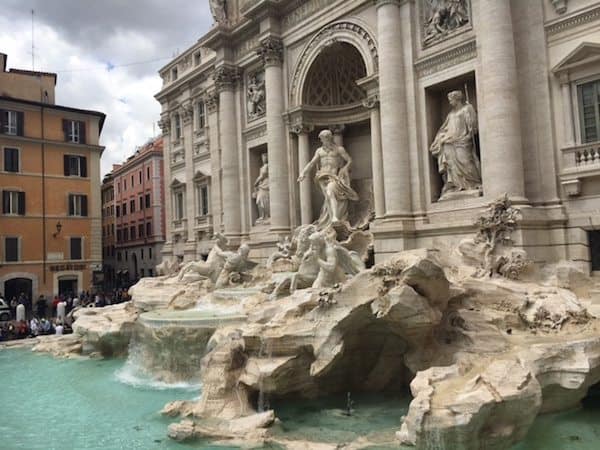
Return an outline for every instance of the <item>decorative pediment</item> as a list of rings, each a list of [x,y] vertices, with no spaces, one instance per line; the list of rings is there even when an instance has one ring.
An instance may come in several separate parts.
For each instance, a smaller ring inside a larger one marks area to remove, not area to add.
[[[182,182],[176,178],[174,178],[170,185],[171,188],[174,189],[183,188],[185,187],[185,183]]]
[[[551,70],[556,75],[561,75],[583,67],[592,64],[600,64],[600,43],[583,42]]]
[[[207,180],[210,176],[211,175],[207,174],[200,170],[197,170],[195,174],[193,178],[193,179],[195,182]]]

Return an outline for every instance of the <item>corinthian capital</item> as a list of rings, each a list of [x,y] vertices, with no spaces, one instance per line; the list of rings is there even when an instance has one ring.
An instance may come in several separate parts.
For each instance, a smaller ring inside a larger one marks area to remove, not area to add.
[[[261,42],[261,46],[256,53],[262,58],[265,65],[278,65],[282,63],[283,57],[283,44],[281,39],[275,37],[269,36]]]
[[[213,78],[218,92],[229,89],[233,89],[240,78],[240,73],[239,68],[232,66],[221,66],[214,70]]]
[[[213,91],[211,92],[207,92],[203,98],[204,103],[206,106],[208,112],[211,113],[217,111],[219,104],[219,97],[217,93],[218,92]]]

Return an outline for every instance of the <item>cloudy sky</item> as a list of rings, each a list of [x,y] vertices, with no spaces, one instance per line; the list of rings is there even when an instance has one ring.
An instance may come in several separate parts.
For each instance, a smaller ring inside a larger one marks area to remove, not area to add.
[[[160,113],[160,106],[153,96],[160,90],[161,82],[157,70],[168,62],[175,54],[188,48],[209,29],[212,22],[207,0],[1,0],[2,10],[0,17],[0,52],[8,54],[8,68],[31,69],[31,10],[34,9],[35,69],[57,73],[57,104],[100,111],[108,114],[100,141],[106,148],[102,158],[102,174],[108,173],[113,164],[122,161],[160,129],[155,125]]]

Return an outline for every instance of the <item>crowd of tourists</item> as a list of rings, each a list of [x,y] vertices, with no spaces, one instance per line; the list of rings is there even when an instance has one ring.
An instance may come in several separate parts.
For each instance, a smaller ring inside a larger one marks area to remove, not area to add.
[[[122,303],[130,300],[128,292],[123,289],[115,289],[111,291],[91,293],[85,290],[78,294],[69,293],[57,295],[49,302],[43,294],[39,296],[34,305],[31,298],[22,292],[18,297],[14,296],[8,301],[4,301],[10,307],[10,320],[0,322],[0,341],[33,337],[55,334],[67,334],[72,332],[71,326],[73,319],[71,312],[77,308],[84,307],[103,307],[108,305]],[[18,319],[17,312],[19,305],[23,305],[25,314]],[[60,313],[59,307],[62,302],[65,306],[64,314]],[[0,300],[5,299],[0,292]]]

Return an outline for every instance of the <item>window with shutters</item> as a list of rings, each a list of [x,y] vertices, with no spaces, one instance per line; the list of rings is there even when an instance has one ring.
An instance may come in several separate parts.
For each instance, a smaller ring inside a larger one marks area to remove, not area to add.
[[[69,216],[88,217],[87,197],[86,195],[74,194],[69,194]]]
[[[130,200],[130,213],[134,213],[135,211],[135,200]]]
[[[123,216],[127,215],[127,205],[128,204],[124,203],[122,205],[122,214]]]
[[[64,176],[72,176],[87,177],[87,158],[83,156],[75,155],[64,155]]]
[[[19,168],[20,167],[19,160],[19,149],[15,148],[11,148],[5,147],[3,152],[4,160],[4,171],[9,172],[13,172],[15,173],[20,171]]]
[[[146,194],[145,197],[145,206],[146,208],[150,208],[151,206],[151,198],[150,194]]]
[[[4,237],[4,262],[16,262],[20,260],[20,252],[19,237]]]
[[[70,259],[73,260],[82,260],[83,258],[82,239],[81,237],[71,237],[70,240]]]
[[[8,110],[0,110],[0,130],[3,134],[23,136],[24,120],[24,114],[23,112]]]
[[[84,144],[86,143],[85,132],[85,122],[81,121],[77,121],[65,119],[63,121],[63,128],[65,141],[73,143]]]
[[[146,225],[146,237],[151,237],[152,233],[152,224],[151,222],[147,222]]]
[[[3,214],[21,215],[25,215],[25,192],[15,191],[10,191],[6,190],[2,192]]]
[[[140,238],[144,237],[144,224],[139,224],[138,227],[138,234]]]
[[[600,141],[600,80],[583,84],[579,86],[579,106],[581,127],[582,139],[583,143]]]

